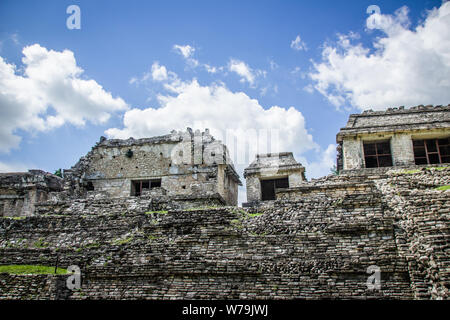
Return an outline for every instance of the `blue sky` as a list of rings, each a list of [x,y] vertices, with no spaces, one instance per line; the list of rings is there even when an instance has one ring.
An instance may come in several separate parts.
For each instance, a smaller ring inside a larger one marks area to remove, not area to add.
[[[450,104],[450,79],[449,6],[437,0],[413,1],[169,1],[16,1],[1,0],[0,5],[0,51],[3,73],[0,83],[0,124],[7,128],[0,132],[0,171],[40,168],[52,172],[59,168],[69,168],[104,135],[117,138],[169,133],[171,126],[205,125],[226,128],[234,125],[233,117],[239,118],[235,125],[260,129],[278,125],[282,135],[282,147],[294,152],[296,158],[304,164],[309,178],[327,174],[334,161],[335,135],[345,125],[349,115],[370,108],[381,110],[391,106],[426,104]],[[81,30],[68,30],[66,8],[74,3],[81,8]],[[381,12],[371,15],[366,12],[369,5],[377,5]],[[210,108],[217,116],[208,116]]]

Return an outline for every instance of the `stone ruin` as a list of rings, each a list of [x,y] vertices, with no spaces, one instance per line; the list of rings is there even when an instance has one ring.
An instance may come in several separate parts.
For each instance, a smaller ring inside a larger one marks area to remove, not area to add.
[[[0,173],[0,217],[5,216],[17,217],[18,216],[31,216],[34,212],[36,203],[48,201],[51,192],[59,192],[63,190],[63,179],[52,174],[39,170],[30,170],[26,172]]]
[[[67,204],[80,202],[84,199],[113,199],[117,202],[126,202],[126,199],[134,198],[136,202],[148,200],[160,208],[186,208],[194,206],[237,205],[238,186],[242,184],[230,158],[226,146],[212,136],[207,128],[204,132],[188,130],[184,132],[173,131],[167,135],[141,139],[130,138],[126,140],[101,138],[88,154],[80,159],[72,168],[63,171],[64,179],[48,173],[32,170],[28,173],[17,173],[3,174],[0,178],[0,199],[4,204],[0,216],[35,215],[35,203],[40,209],[48,207],[48,202],[53,203],[57,202]]]
[[[361,126],[361,137],[355,128],[349,136],[338,134],[342,139],[339,171],[319,179],[305,180],[303,167],[288,153],[261,155],[246,169],[245,176],[249,184],[251,205],[245,208],[210,204],[203,197],[189,198],[181,187],[166,191],[165,199],[159,189],[172,185],[172,174],[178,174],[181,182],[193,189],[197,184],[190,178],[195,174],[209,187],[202,190],[208,198],[218,192],[226,204],[235,204],[222,192],[220,179],[227,175],[237,185],[230,161],[210,165],[205,159],[209,152],[200,157],[192,148],[178,149],[170,141],[183,132],[156,138],[133,140],[101,140],[88,155],[70,170],[65,170],[64,179],[38,174],[38,178],[10,176],[2,186],[2,195],[6,185],[28,185],[33,190],[41,190],[42,201],[35,203],[34,216],[0,218],[0,266],[37,265],[66,268],[74,264],[81,269],[81,287],[73,290],[66,287],[66,274],[26,274],[0,273],[0,299],[363,299],[449,299],[450,190],[450,166],[446,162],[445,145],[439,142],[449,136],[447,107],[419,107],[412,110],[410,115],[403,109],[395,109],[382,113],[365,113],[381,120],[404,113],[416,121],[416,109],[425,112],[417,130],[407,139],[390,136],[392,166],[369,167],[367,158],[375,156],[378,164],[383,161],[384,153],[363,153],[367,134],[384,139],[390,134],[375,131],[389,126],[379,122],[377,127]],[[159,174],[151,175],[143,160],[138,162],[145,173],[139,177],[132,159],[143,159],[145,147],[149,149],[160,169]],[[415,163],[399,161],[396,138],[403,141],[413,153]],[[197,158],[198,166],[179,162],[170,164],[166,158],[171,149],[181,157]],[[271,179],[270,199],[262,199],[265,187],[260,183]],[[206,133],[188,132],[189,137],[211,141]],[[377,288],[369,280],[372,272],[378,272],[380,279]],[[138,197],[135,181],[150,180],[148,190],[139,182]],[[402,123],[397,135],[415,126]],[[429,139],[434,140],[438,152],[430,150]],[[152,186],[153,179],[161,179],[161,185]],[[426,158],[428,164],[419,163],[415,159]],[[360,142],[350,147],[345,140]],[[216,172],[216,177],[208,176],[206,172]],[[414,143],[417,136],[424,144]],[[429,136],[423,130],[429,126]]]
[[[260,201],[275,200],[275,196],[276,189],[284,188],[297,187],[306,181],[305,174],[305,168],[294,159],[292,152],[283,152],[281,153],[258,154],[253,162],[244,170],[244,176],[246,180],[247,196],[247,202],[245,206],[253,205]]]
[[[337,134],[336,139],[338,145],[337,170],[355,170],[367,168],[388,167],[405,167],[419,165],[450,163],[450,106],[420,106],[406,109],[402,107],[389,109],[385,111],[366,111],[360,114],[354,114],[350,115],[347,125]]]

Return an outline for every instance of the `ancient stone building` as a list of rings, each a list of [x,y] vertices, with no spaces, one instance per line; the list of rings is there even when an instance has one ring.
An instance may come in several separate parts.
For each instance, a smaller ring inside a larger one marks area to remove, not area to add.
[[[0,216],[10,217],[19,216],[29,216],[33,214],[35,205],[38,202],[47,200],[50,192],[58,192],[62,190],[63,186],[63,180],[59,177],[49,173],[39,170],[30,170],[26,172],[0,173]]]
[[[351,114],[347,124],[337,135],[338,150],[337,169],[342,170],[352,170],[364,168],[421,165],[445,163],[450,163],[450,105],[446,106],[419,106],[408,109],[402,107],[396,108],[391,108],[386,111],[366,111],[360,114]]]
[[[254,160],[244,171],[244,176],[246,180],[247,196],[247,200],[249,203],[268,200],[276,200],[275,191],[279,188],[287,188],[299,186],[303,182],[305,181],[305,168],[294,159],[292,152],[284,152],[280,153],[257,154],[255,162]]]
[[[86,190],[98,193],[105,193],[110,197],[121,197],[140,196],[146,194],[156,198],[160,196],[173,197],[185,196],[194,199],[217,196],[222,199],[221,204],[237,205],[238,186],[242,184],[230,159],[225,145],[214,139],[207,128],[204,133],[198,130],[194,132],[189,128],[184,132],[173,131],[167,135],[141,139],[130,138],[125,140],[101,138],[88,154],[69,170],[64,170],[64,177],[69,180],[75,181]]]

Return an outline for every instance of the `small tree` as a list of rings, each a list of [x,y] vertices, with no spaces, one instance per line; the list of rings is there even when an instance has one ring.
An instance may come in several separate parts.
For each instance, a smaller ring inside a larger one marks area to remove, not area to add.
[[[62,178],[62,172],[61,168],[57,170],[56,170],[54,174],[54,175],[58,176]]]

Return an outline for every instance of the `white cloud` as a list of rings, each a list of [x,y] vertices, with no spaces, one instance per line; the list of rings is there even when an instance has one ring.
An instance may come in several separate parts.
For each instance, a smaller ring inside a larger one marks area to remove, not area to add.
[[[295,149],[298,152],[303,152],[317,147],[310,134],[306,131],[303,115],[293,107],[285,108],[274,106],[265,110],[259,103],[242,92],[232,92],[222,83],[205,86],[200,85],[196,79],[189,82],[183,82],[179,80],[170,84],[171,91],[178,93],[174,96],[170,95],[159,95],[158,99],[161,105],[155,108],[139,109],[133,109],[126,112],[124,116],[124,129],[112,128],[105,131],[109,137],[125,139],[131,137],[138,138],[164,134],[174,129],[182,130],[188,127],[201,129],[208,128],[219,136],[223,136],[227,129],[243,131],[253,129],[257,131],[261,129],[268,129],[278,130],[281,138],[279,143],[280,149],[271,152],[291,150]]]
[[[17,135],[17,130],[36,131],[44,131],[61,126],[66,123],[82,126],[88,121],[95,124],[104,123],[109,119],[112,112],[127,109],[127,104],[120,98],[113,98],[111,94],[103,89],[96,81],[80,79],[84,70],[77,66],[73,51],[65,50],[61,52],[46,49],[37,44],[23,48],[23,58],[24,70],[23,75],[17,74],[16,66],[9,64],[0,56],[0,152],[6,152],[19,145],[21,137]]]
[[[178,45],[174,45],[173,48],[186,59],[192,56],[195,51],[195,48],[190,46],[191,45],[184,45],[186,46]]]
[[[230,59],[230,60],[228,64],[228,70],[237,74],[241,77],[241,82],[248,82],[252,88],[253,87],[255,86],[255,81],[257,77],[262,76],[265,78],[267,74],[267,72],[262,70],[254,70],[248,66],[249,65],[244,62],[239,60],[234,59]]]
[[[26,165],[21,164],[17,164],[5,163],[0,161],[0,173],[11,172],[23,172],[28,171],[28,169]]]
[[[305,42],[302,41],[300,35],[297,35],[297,36],[291,43],[290,47],[295,50],[298,51],[305,50],[305,51],[307,50],[307,46],[306,46]]]
[[[368,29],[380,29],[384,35],[376,38],[373,43],[374,51],[360,44],[351,44],[356,37],[353,33],[348,36],[340,36],[337,46],[326,45],[322,53],[322,62],[314,64],[315,71],[309,74],[314,83],[315,88],[337,107],[350,104],[361,109],[373,109],[380,110],[394,106],[410,106],[422,104],[447,104],[450,100],[450,39],[448,30],[450,30],[450,2],[445,2],[440,8],[429,11],[424,21],[414,29],[409,29],[408,8],[404,7],[397,10],[394,15],[373,14],[367,18],[366,25]]]
[[[183,56],[187,63],[189,65],[194,68],[195,68],[199,65],[199,61],[195,59],[192,57],[195,51],[195,48],[189,45],[183,45],[185,46],[179,45],[174,45],[173,47],[175,51],[179,54]],[[205,64],[205,67],[208,71],[208,69]]]
[[[256,153],[291,151],[299,155],[311,149],[315,150],[319,148],[306,128],[304,116],[293,107],[286,108],[274,106],[265,110],[258,101],[241,92],[232,92],[223,83],[217,83],[202,87],[195,79],[189,82],[177,80],[169,84],[172,93],[177,92],[174,96],[168,94],[158,96],[160,106],[143,109],[133,109],[126,112],[124,116],[124,128],[110,128],[105,132],[109,138],[126,139],[130,137],[139,138],[165,134],[174,129],[179,130],[184,130],[188,127],[203,130],[208,127],[215,138],[223,141],[229,149],[231,157],[239,174],[243,178],[243,170],[255,157]],[[245,186],[239,189],[241,203],[245,197]]]
[[[300,156],[298,160],[300,161],[305,168],[305,172],[307,179],[322,177],[331,173],[331,169],[336,163],[336,145],[330,144],[325,150],[319,149],[316,152],[316,158],[319,160],[308,162],[305,157]]]
[[[313,85],[309,84],[303,88],[303,90],[311,94],[314,92],[314,88]]]
[[[206,64],[203,65],[207,72],[210,73],[217,73],[218,71],[222,71],[223,69],[223,67],[217,67]]]
[[[154,62],[152,65],[151,70],[151,75],[153,80],[156,81],[164,81],[168,79],[168,75],[167,70],[165,66],[161,66],[158,62]],[[148,74],[145,74],[143,80],[145,80],[148,78]]]

